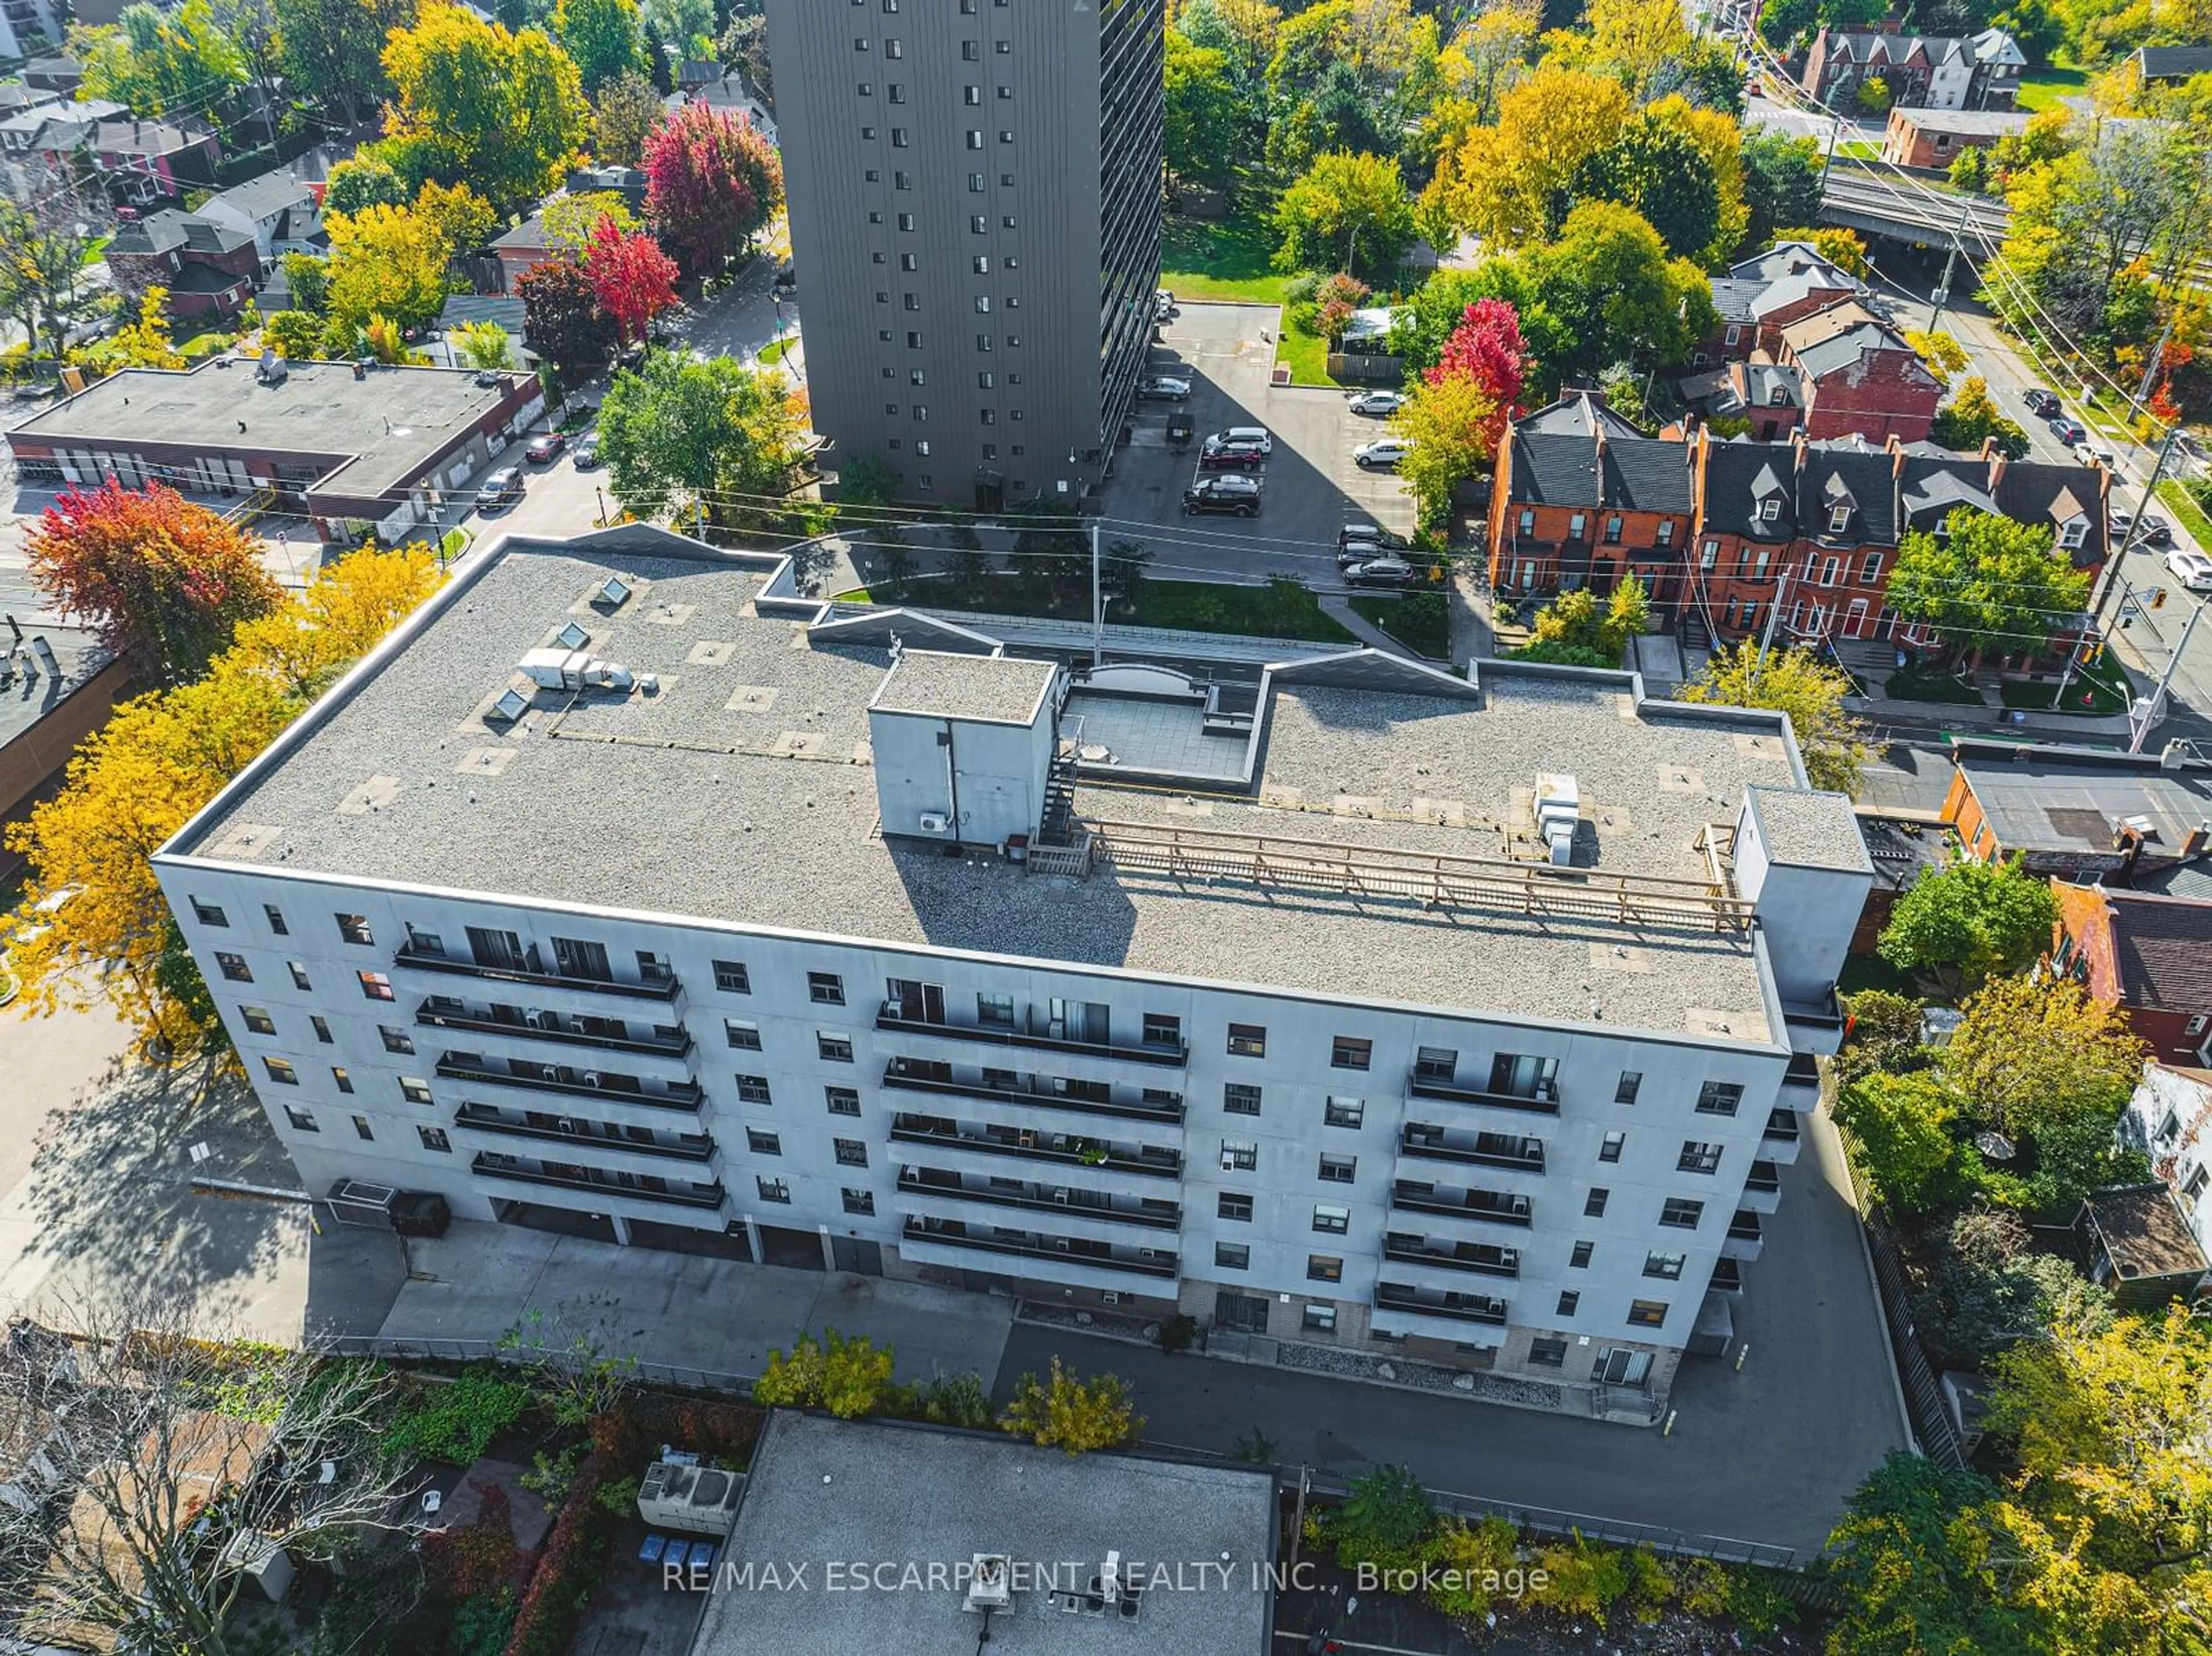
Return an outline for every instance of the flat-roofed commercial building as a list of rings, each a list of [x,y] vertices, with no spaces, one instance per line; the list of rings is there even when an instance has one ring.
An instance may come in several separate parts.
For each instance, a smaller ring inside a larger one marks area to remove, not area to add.
[[[278,1132],[316,1195],[345,1177],[441,1193],[462,1216],[583,1228],[623,1240],[993,1289],[1527,1377],[1643,1417],[1687,1347],[1720,1341],[1818,1089],[1813,1058],[1840,1038],[1832,984],[1871,875],[1847,799],[1812,791],[1780,715],[1645,701],[1633,675],[1480,663],[1471,680],[1362,650],[1276,664],[1241,701],[1154,667],[1068,671],[912,611],[845,618],[780,597],[782,565],[635,527],[495,548],[309,711],[156,857],[158,873]]]
[[[841,464],[872,455],[899,474],[902,496],[993,508],[1041,497],[1072,501],[1103,476],[1141,370],[1152,326],[1160,250],[1164,0],[871,0],[866,5],[770,0],[769,30],[795,268],[810,322],[805,346],[811,419]]]

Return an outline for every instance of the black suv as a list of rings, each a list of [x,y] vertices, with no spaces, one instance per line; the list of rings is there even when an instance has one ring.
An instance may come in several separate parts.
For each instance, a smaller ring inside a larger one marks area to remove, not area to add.
[[[1261,504],[1261,488],[1257,481],[1245,475],[1231,474],[1204,477],[1185,489],[1182,500],[1186,516],[1206,513],[1224,513],[1244,518],[1255,516]]]
[[[2056,394],[2043,387],[2028,387],[2022,393],[2024,402],[2033,416],[2047,420],[2061,413],[2063,405]]]

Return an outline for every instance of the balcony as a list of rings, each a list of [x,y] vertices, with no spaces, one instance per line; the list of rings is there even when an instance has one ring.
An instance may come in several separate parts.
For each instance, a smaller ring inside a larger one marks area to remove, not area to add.
[[[1409,1076],[1408,1092],[1413,1097],[1556,1116],[1560,1112],[1555,1089],[1547,1088],[1546,1093],[1529,1096],[1493,1092],[1460,1085],[1455,1081],[1423,1075],[1418,1069]]]
[[[1526,1197],[1471,1193],[1466,1198],[1455,1198],[1441,1193],[1409,1191],[1401,1186],[1394,1189],[1389,1204],[1395,1210],[1442,1217],[1526,1228],[1532,1223],[1531,1204]],[[1478,1194],[1488,1198],[1478,1201]]]
[[[1744,1287],[1742,1274],[1738,1262],[1734,1259],[1723,1257],[1717,1261],[1708,1286],[1711,1291],[1729,1294],[1741,1294]]]
[[[680,981],[672,974],[652,982],[631,983],[515,968],[485,966],[472,961],[404,948],[396,952],[392,961],[398,968],[464,975],[483,981],[580,992],[590,994],[672,1002],[680,991]]]
[[[1784,1086],[1808,1087],[1817,1091],[1820,1080],[1818,1059],[1814,1054],[1808,1052],[1793,1052],[1786,1065],[1783,1079]]]
[[[1503,1135],[1480,1134],[1474,1145],[1446,1143],[1438,1129],[1433,1137],[1422,1134],[1416,1126],[1402,1127],[1399,1148],[1401,1156],[1489,1167],[1541,1174],[1546,1168],[1543,1144],[1535,1141],[1509,1140]]]
[[[540,1012],[535,1020],[513,1021],[471,1013],[453,1013],[434,1009],[427,1001],[415,1013],[416,1026],[483,1033],[530,1040],[584,1046],[650,1057],[681,1058],[689,1054],[694,1044],[688,1030],[677,1040],[617,1037],[570,1029],[555,1022],[556,1015]]]
[[[505,1119],[492,1113],[486,1107],[465,1102],[456,1113],[453,1126],[463,1131],[538,1140],[577,1149],[654,1157],[703,1164],[711,1159],[715,1147],[710,1137],[703,1145],[675,1145],[586,1131],[577,1128],[563,1129]]]
[[[1158,1043],[1096,1042],[1054,1034],[1051,1023],[1040,1029],[1034,1016],[1028,1029],[1005,1027],[958,1025],[903,1015],[896,1002],[885,1002],[878,1011],[874,1026],[878,1031],[915,1034],[999,1046],[1075,1053],[1093,1057],[1179,1067],[1188,1065],[1188,1042]]]
[[[901,1256],[911,1263],[940,1264],[957,1270],[993,1271],[993,1259],[1022,1262],[1012,1267],[1012,1274],[1160,1297],[1170,1297],[1178,1266],[1173,1253],[1164,1259],[1140,1259],[1079,1252],[1060,1238],[1041,1242],[987,1235],[968,1235],[927,1228],[919,1219],[908,1218],[901,1230]]]
[[[1518,1277],[1518,1250],[1490,1245],[1460,1243],[1445,1248],[1396,1237],[1387,1239],[1383,1256],[1389,1261],[1510,1278]]]
[[[700,1209],[719,1209],[723,1204],[726,1191],[718,1180],[704,1191],[655,1191],[590,1176],[554,1173],[541,1169],[506,1167],[489,1162],[482,1154],[471,1162],[471,1174],[479,1177],[582,1192],[614,1203],[637,1202]]]
[[[1422,1298],[1404,1283],[1382,1283],[1376,1287],[1370,1317],[1371,1325],[1377,1332],[1419,1336],[1459,1344],[1497,1344],[1480,1339],[1477,1330],[1501,1326],[1507,1321],[1505,1302],[1480,1296],[1462,1296],[1456,1300]]]
[[[1778,1209],[1780,1199],[1780,1177],[1776,1164],[1769,1161],[1758,1161],[1753,1162],[1745,1185],[1742,1204],[1747,1210],[1763,1214],[1772,1213]]]
[[[894,1123],[889,1137],[895,1142],[934,1146],[944,1149],[1067,1167],[1085,1167],[1109,1172],[1153,1178],[1180,1179],[1182,1162],[1181,1155],[1168,1150],[1130,1156],[1098,1145],[1080,1147],[1073,1139],[1066,1146],[1054,1146],[1045,1140],[1066,1136],[1023,1133],[1012,1141]]]
[[[1789,1110],[1778,1108],[1771,1112],[1769,1120],[1763,1131],[1759,1149],[1761,1156],[1769,1164],[1793,1165],[1798,1158],[1801,1144],[1801,1131],[1796,1114]]]
[[[1763,1249],[1763,1229],[1757,1213],[1740,1209],[1729,1226],[1721,1252],[1723,1259],[1741,1261],[1757,1260]]]
[[[704,1094],[696,1081],[667,1082],[660,1093],[599,1085],[581,1079],[542,1078],[481,1068],[441,1057],[434,1070],[440,1077],[475,1084],[510,1087],[537,1093],[547,1093],[613,1104],[641,1105],[673,1110],[696,1111]]]
[[[991,1087],[977,1083],[945,1082],[902,1071],[895,1058],[886,1067],[881,1083],[887,1089],[991,1103],[1001,1103],[1125,1119],[1180,1125],[1185,1117],[1183,1103],[1135,1103],[1088,1100],[1057,1093]]]
[[[896,1183],[901,1194],[934,1199],[956,1207],[963,1204],[979,1204],[988,1207],[1050,1215],[1069,1222],[1094,1221],[1171,1231],[1178,1230],[1182,1220],[1179,1208],[1163,1212],[1115,1208],[1094,1202],[1078,1202],[967,1185],[940,1183],[902,1171]]]

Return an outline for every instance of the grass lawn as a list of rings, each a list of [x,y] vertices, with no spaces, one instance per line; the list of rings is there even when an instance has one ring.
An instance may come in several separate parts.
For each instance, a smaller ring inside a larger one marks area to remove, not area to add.
[[[1279,303],[1288,277],[1273,269],[1272,259],[1279,240],[1264,224],[1248,215],[1212,221],[1170,216],[1164,222],[1161,285],[1180,297]]]
[[[179,343],[176,349],[188,356],[210,355],[229,347],[235,340],[235,335],[216,331],[206,331]]]
[[[2043,683],[2008,680],[2000,685],[2001,700],[2006,707],[2089,717],[2111,715],[2126,711],[2130,703],[2132,692],[2124,671],[2107,652],[2105,658],[2090,667],[2077,670],[2068,684],[2063,705],[2053,705],[2056,681]]]
[[[1354,594],[1348,599],[1352,609],[1361,617],[1425,658],[1440,662],[1450,658],[1449,616],[1440,593],[1423,593],[1405,597]],[[1414,602],[1432,597],[1436,602]]]
[[[771,365],[781,361],[787,352],[793,342],[789,337],[780,337],[765,346],[757,353],[757,360],[762,365]]]
[[[2087,76],[2084,70],[2048,65],[2023,76],[2017,88],[2016,108],[2031,115],[2057,106],[2063,98],[2081,94],[2086,89]]]
[[[1289,367],[1293,385],[1335,386],[1340,384],[1330,377],[1327,370],[1328,341],[1317,336],[1290,325],[1286,322],[1279,333],[1275,359],[1277,365]]]
[[[1890,675],[1882,692],[1888,699],[1960,705],[1986,706],[1984,696],[1972,685],[1951,675],[1930,670],[1907,668]]]
[[[1148,579],[1139,588],[1134,614],[1118,605],[1107,617],[1113,623],[1343,644],[1354,641],[1350,632],[1321,610],[1317,598],[1306,589]],[[994,576],[988,591],[972,599],[945,599],[945,607],[994,613],[1087,621],[1091,612],[1087,582],[1047,590],[1015,578]],[[839,602],[929,604],[931,582],[924,579],[904,594],[862,587],[836,595]]]
[[[2159,481],[2155,489],[2155,497],[2176,519],[2185,531],[2195,540],[2200,549],[2212,549],[2212,521],[2188,493],[2179,480],[2168,478]]]

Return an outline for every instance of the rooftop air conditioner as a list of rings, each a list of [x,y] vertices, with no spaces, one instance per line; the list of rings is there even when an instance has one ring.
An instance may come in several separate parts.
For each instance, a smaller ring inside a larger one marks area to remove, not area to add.
[[[918,818],[919,829],[925,833],[943,833],[947,829],[948,819],[945,815],[934,812],[921,813]]]

